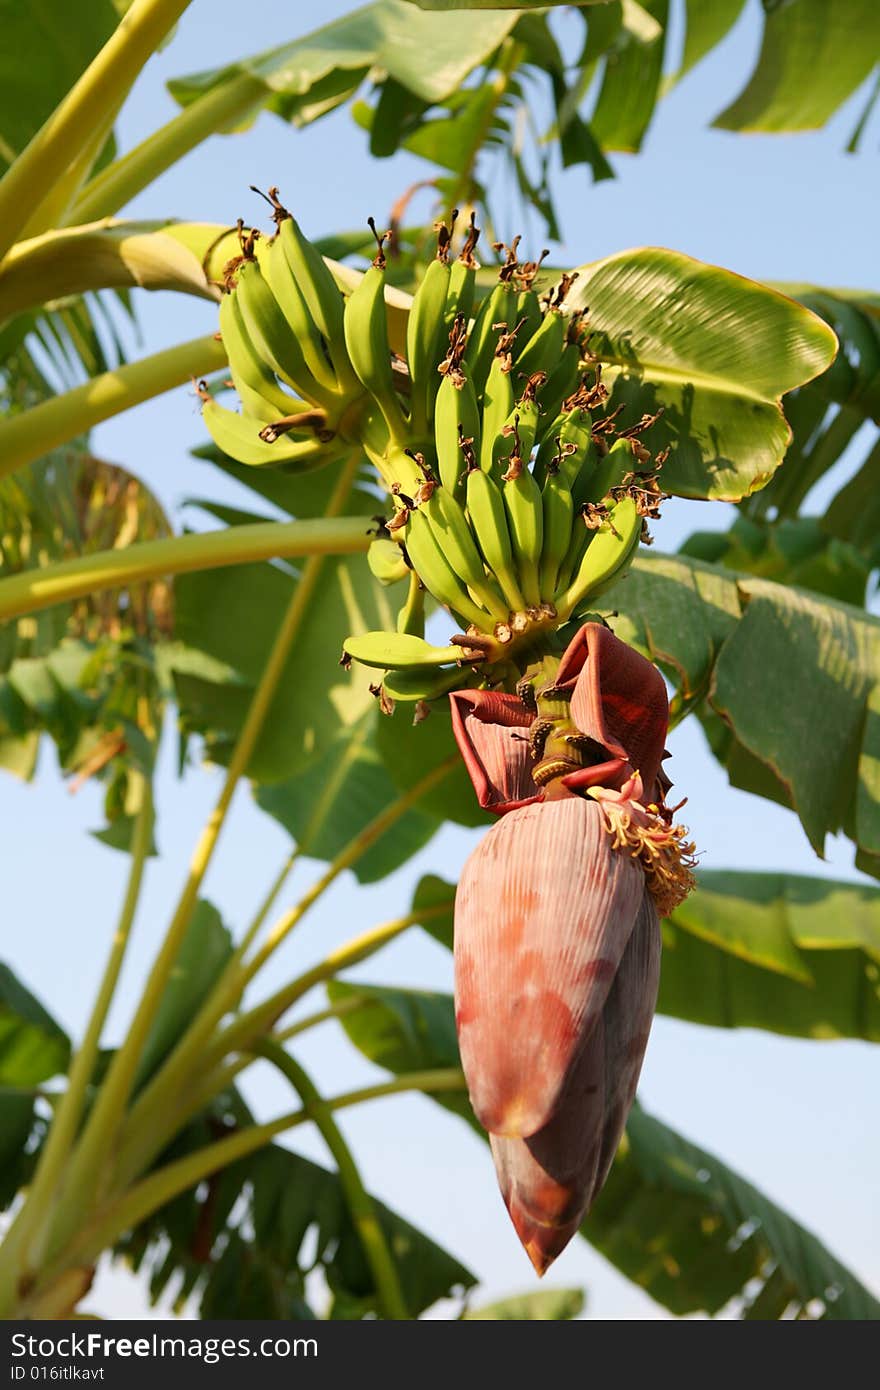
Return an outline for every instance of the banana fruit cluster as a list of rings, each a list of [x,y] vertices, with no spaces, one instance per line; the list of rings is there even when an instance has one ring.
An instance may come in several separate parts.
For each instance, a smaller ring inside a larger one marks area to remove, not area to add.
[[[542,296],[534,289],[541,262],[519,263],[516,241],[506,252],[497,283],[475,311],[477,231],[472,218],[458,256],[452,257],[453,228],[439,224],[437,250],[414,297],[407,325],[405,361],[391,352],[386,309],[384,236],[375,231],[378,250],[371,266],[347,298],[272,188],[275,234],[269,240],[240,228],[241,255],[228,264],[219,325],[243,411],[235,413],[205,399],[205,422],[219,448],[244,464],[274,464],[295,470],[318,466],[360,447],[375,464],[394,508],[369,551],[372,571],[385,585],[410,577],[396,633],[369,633],[347,639],[344,656],[384,671],[381,694],[389,699],[424,700],[465,684],[509,682],[569,622],[576,621],[627,568],[663,496],[657,481],[662,455],[652,463],[640,437],[656,416],[618,432],[599,369],[589,357],[582,315],[565,311],[570,275]],[[462,630],[446,648],[424,641],[424,593],[450,612]]]

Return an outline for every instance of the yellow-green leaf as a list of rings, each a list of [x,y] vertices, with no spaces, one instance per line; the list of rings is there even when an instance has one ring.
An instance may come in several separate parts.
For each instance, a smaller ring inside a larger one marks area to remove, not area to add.
[[[647,248],[619,253],[580,268],[567,307],[589,309],[590,345],[603,364],[603,378],[612,389],[610,408],[624,404],[623,422],[634,423],[643,412],[665,412],[645,438],[652,449],[671,448],[662,476],[664,489],[682,496],[737,501],[763,486],[782,462],[791,434],[780,405],[782,395],[823,372],[835,356],[837,341],[830,327],[802,305],[750,280],[667,249]]]

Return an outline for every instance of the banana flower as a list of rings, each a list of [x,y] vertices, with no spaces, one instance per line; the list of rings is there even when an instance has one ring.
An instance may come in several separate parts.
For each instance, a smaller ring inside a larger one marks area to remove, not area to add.
[[[605,1181],[633,1101],[656,1003],[660,956],[660,920],[692,887],[693,848],[663,803],[669,782],[662,770],[669,707],[663,678],[652,664],[596,622],[581,627],[555,668],[546,662],[512,694],[467,690],[451,694],[454,731],[480,803],[500,817],[471,855],[460,878],[455,905],[455,1002],[462,1063],[475,1115],[488,1132],[501,1191],[519,1238],[540,1275],[570,1240]]]

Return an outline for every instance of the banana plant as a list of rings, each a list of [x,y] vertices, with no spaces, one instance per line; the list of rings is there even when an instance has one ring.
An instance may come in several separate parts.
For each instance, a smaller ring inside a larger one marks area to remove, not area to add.
[[[507,1312],[467,1308],[472,1272],[369,1193],[334,1112],[411,1089],[432,1096],[488,1136],[502,1194],[522,1244],[539,1275],[579,1232],[676,1313],[735,1305],[740,1316],[877,1317],[877,1300],[816,1240],[722,1164],[632,1106],[655,1007],[705,1023],[876,1038],[874,1014],[841,1008],[835,969],[867,986],[878,954],[876,893],[865,892],[849,932],[822,935],[845,890],[829,883],[812,917],[779,932],[779,886],[694,877],[694,846],[667,799],[666,732],[693,709],[796,808],[815,847],[842,823],[872,872],[880,855],[873,789],[876,621],[850,603],[823,603],[787,588],[791,571],[641,554],[650,522],[673,496],[735,501],[750,520],[790,468],[784,394],[797,390],[792,419],[814,391],[850,405],[865,393],[841,386],[837,341],[855,332],[845,295],[793,299],[673,252],[644,248],[554,273],[479,230],[477,160],[503,137],[530,69],[551,77],[562,155],[638,146],[659,91],[667,7],[589,6],[586,48],[572,88],[544,15],[465,14],[458,29],[402,0],[384,0],[291,46],[175,87],[186,109],[145,144],[114,159],[111,126],[140,68],[186,7],[182,0],[135,0],[117,29],[92,36],[70,90],[54,93],[0,182],[0,308],[15,348],[64,301],[109,290],[174,289],[218,304],[217,333],[95,375],[56,398],[13,400],[0,426],[5,524],[0,603],[10,661],[0,691],[0,756],[29,774],[41,732],[53,737],[78,775],[105,779],[111,843],[130,852],[129,880],[93,1010],[77,1047],[8,968],[0,972],[3,1198],[15,1204],[0,1251],[0,1309],[5,1317],[68,1317],[86,1302],[98,1261],[109,1251],[135,1260],[159,1293],[177,1273],[205,1316],[309,1316],[302,1237],[316,1215],[332,1317],[415,1317],[443,1296],[463,1295],[462,1316],[547,1317],[528,1301]],[[448,213],[430,244],[422,228],[371,229],[367,269],[356,271],[335,257],[365,237],[316,245],[271,187],[267,227],[113,221],[125,202],[200,140],[267,105],[305,124],[354,94],[374,69],[386,72],[369,126],[374,154],[391,154],[397,134],[432,159],[440,141],[456,151],[453,180],[435,185]],[[214,463],[292,517],[283,522],[202,501],[223,529],[174,537],[148,497],[102,465],[71,473],[79,526],[35,485],[70,465],[60,451],[98,422],[196,377]],[[226,772],[122,1044],[102,1046],[154,839],[153,765],[168,702]],[[497,815],[457,885],[422,884],[410,911],[361,934],[254,1002],[252,983],[343,871],[374,881],[404,863],[448,819],[482,826]],[[278,876],[236,940],[201,891],[237,789],[244,779],[295,840]],[[363,988],[337,978],[416,925],[453,943],[456,1000]],[[828,732],[846,765],[831,789],[827,758],[805,758],[796,727],[764,726],[745,689],[777,702],[796,662],[802,692],[838,632],[850,634],[848,665],[824,671]],[[810,8],[799,0],[770,14],[759,74],[727,124],[776,126],[823,117],[868,76],[867,48],[801,112],[755,111],[783,32]],[[388,1077],[328,1100],[288,1044],[332,1019]],[[265,1122],[250,1113],[236,1082],[257,1060],[272,1065],[295,1093],[295,1108]],[[327,1171],[275,1142],[304,1123],[316,1126],[335,1164]],[[267,928],[292,868],[306,854],[327,869]],[[116,532],[91,524],[114,485],[132,501]],[[726,26],[703,32],[694,7],[684,66],[708,50]],[[677,1284],[632,1253],[668,1241]],[[576,112],[600,59],[605,71],[589,129]],[[517,164],[521,190],[553,220],[552,203]],[[638,120],[619,103],[647,64]],[[287,1013],[325,984],[328,1003],[290,1021]],[[823,27],[812,13],[804,33],[838,44],[838,19]],[[694,990],[694,972],[717,975],[717,996]],[[718,1276],[702,1285],[696,1271],[708,1251]],[[347,68],[325,56],[346,41]]]

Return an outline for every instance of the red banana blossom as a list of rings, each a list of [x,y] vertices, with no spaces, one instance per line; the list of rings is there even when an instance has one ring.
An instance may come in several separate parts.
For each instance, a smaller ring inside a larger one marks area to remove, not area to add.
[[[656,1003],[660,952],[659,919],[690,891],[693,848],[662,803],[669,783],[661,769],[669,718],[665,684],[654,666],[598,623],[582,627],[557,664],[543,662],[534,681],[521,684],[517,695],[467,690],[451,695],[454,731],[481,804],[501,816],[468,860],[459,883],[455,911],[455,999],[461,1058],[474,1111],[489,1134],[501,1191],[517,1233],[540,1275],[571,1239],[605,1180],[632,1104]]]

